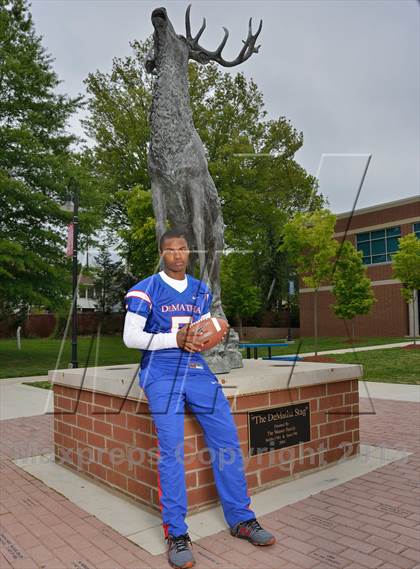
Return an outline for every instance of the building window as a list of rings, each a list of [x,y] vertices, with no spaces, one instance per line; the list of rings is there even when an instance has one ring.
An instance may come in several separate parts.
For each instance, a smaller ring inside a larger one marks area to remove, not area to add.
[[[413,225],[413,231],[419,240],[420,238],[420,220],[419,222],[415,222]]]
[[[357,250],[363,251],[363,264],[376,264],[378,263],[391,262],[392,254],[398,250],[398,240],[401,236],[400,227],[393,227],[389,228],[383,229],[357,234],[356,238]]]

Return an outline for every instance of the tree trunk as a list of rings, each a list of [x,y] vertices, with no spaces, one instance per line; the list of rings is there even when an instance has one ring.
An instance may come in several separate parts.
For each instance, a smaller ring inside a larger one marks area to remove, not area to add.
[[[237,319],[239,331],[239,336],[242,340],[243,336],[242,318],[242,317],[238,315],[237,315]]]
[[[416,344],[417,327],[416,324],[416,307],[415,303],[416,289],[414,289],[413,292],[413,299],[412,303],[413,315],[413,342],[415,346]]]

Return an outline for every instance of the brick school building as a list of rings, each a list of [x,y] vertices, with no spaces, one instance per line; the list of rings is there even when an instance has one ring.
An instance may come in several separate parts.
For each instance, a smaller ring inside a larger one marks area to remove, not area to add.
[[[363,261],[367,268],[367,275],[371,279],[374,293],[377,300],[369,315],[357,316],[354,322],[355,336],[406,336],[413,333],[412,309],[408,307],[401,294],[401,283],[393,275],[391,260],[392,253],[398,249],[398,238],[414,231],[420,240],[420,196],[408,198],[359,209],[351,217],[351,212],[338,214],[335,230],[335,238],[341,241],[346,233],[346,239],[352,242],[355,247],[363,252]],[[318,323],[320,336],[347,336],[344,321],[336,317],[330,306],[334,301],[330,286],[321,286],[318,293]],[[313,289],[302,286],[299,291],[300,311],[300,337],[313,336]],[[419,336],[420,306],[419,291],[417,291],[416,307],[417,315],[416,331]]]

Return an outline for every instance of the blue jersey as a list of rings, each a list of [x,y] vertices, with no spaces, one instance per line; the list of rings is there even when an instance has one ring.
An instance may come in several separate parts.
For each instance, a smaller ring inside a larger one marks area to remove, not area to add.
[[[144,332],[155,333],[176,332],[188,323],[196,321],[211,310],[212,294],[206,284],[187,273],[187,288],[181,293],[164,281],[160,274],[156,273],[139,282],[128,291],[125,297],[125,305],[127,310],[143,316],[147,319],[144,328]],[[188,370],[205,370],[210,371],[207,362],[199,352],[192,353],[177,347],[157,350],[140,350],[143,354],[141,362],[140,379],[141,386],[147,377],[151,379],[169,375],[175,377],[182,375]]]

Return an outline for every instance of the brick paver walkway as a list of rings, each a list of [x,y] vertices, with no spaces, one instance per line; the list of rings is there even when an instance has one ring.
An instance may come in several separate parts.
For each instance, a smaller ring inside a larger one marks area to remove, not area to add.
[[[350,481],[259,518],[260,522],[276,534],[279,543],[267,548],[257,548],[246,542],[232,537],[227,530],[200,540],[193,547],[198,569],[263,568],[286,569],[420,569],[419,543],[420,535],[420,407],[417,403],[373,399],[376,414],[372,414],[371,404],[366,398],[361,400],[361,433],[362,443],[408,451],[414,454]],[[15,465],[11,459],[52,452],[52,415],[1,421],[0,474],[1,499],[0,514],[0,568],[73,569],[168,569],[166,554],[153,556]]]

